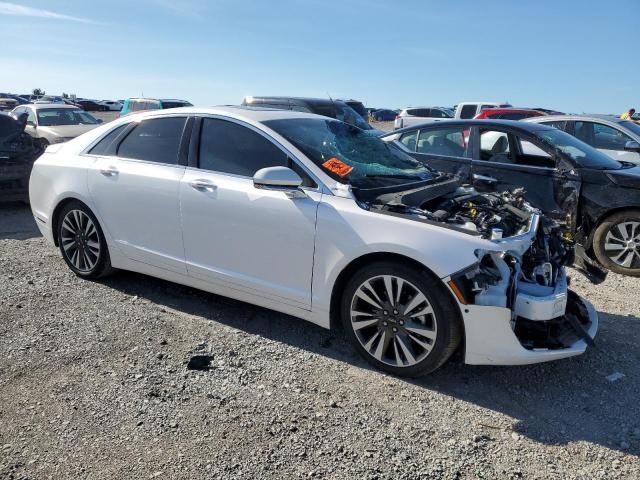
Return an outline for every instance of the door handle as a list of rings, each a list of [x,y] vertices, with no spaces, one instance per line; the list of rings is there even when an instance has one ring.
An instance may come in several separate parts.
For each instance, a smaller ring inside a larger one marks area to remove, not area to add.
[[[211,182],[206,180],[194,180],[190,182],[190,186],[196,190],[201,191],[212,191],[218,188],[217,187],[217,186]]]
[[[117,168],[113,166],[109,166],[100,170],[101,174],[108,177],[118,175],[119,172]]]
[[[484,182],[489,183],[497,183],[498,181],[497,179],[492,177],[478,174],[473,174],[473,179],[475,180]]]

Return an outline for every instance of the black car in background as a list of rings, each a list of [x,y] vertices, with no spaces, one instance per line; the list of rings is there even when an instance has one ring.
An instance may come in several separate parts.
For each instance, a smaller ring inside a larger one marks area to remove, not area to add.
[[[0,118],[0,201],[28,201],[28,184],[31,171],[34,161],[44,152],[46,145],[39,139],[35,139],[24,131],[27,119],[26,115],[20,119],[16,119],[11,116],[2,114]]]
[[[368,120],[368,111],[362,102],[357,100],[351,99],[338,99],[338,101],[341,101],[348,105],[356,111],[364,120]]]
[[[640,277],[640,166],[614,160],[570,135],[553,127],[533,123],[499,120],[465,120],[419,125],[395,131],[382,137],[385,141],[393,141],[415,158],[437,170],[454,173],[467,178],[480,191],[495,190],[502,191],[523,187],[528,201],[547,215],[562,222],[570,228],[576,242],[576,253],[587,262],[583,267],[598,276],[598,265],[618,273]]]
[[[318,98],[286,97],[273,96],[269,97],[247,96],[242,103],[243,106],[291,110],[316,114],[340,120],[344,122],[355,126],[364,130],[375,130],[361,115],[343,101]]]
[[[98,111],[102,112],[110,110],[107,106],[99,104],[97,102],[90,100],[86,100],[77,100],[76,103],[81,108],[86,111]]]
[[[388,109],[380,109],[372,112],[371,116],[372,116],[373,120],[378,121],[394,121],[398,114],[396,111]]]

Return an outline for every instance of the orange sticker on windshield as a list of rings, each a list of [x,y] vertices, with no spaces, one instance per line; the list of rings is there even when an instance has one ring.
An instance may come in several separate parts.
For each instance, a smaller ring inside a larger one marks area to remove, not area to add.
[[[348,165],[336,158],[333,157],[323,163],[322,166],[329,171],[341,177],[347,176],[353,169],[353,167]]]

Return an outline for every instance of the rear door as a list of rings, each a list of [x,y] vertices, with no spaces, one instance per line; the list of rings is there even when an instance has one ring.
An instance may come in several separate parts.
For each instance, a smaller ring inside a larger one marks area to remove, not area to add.
[[[191,122],[184,116],[164,116],[130,123],[128,127],[117,128],[106,136],[87,153],[97,156],[88,173],[89,189],[103,226],[108,232],[118,247],[128,258],[171,271],[186,273],[179,207],[179,192],[180,182],[185,172],[186,144]]]
[[[540,209],[547,215],[563,222],[567,222],[567,214],[571,217],[569,223],[574,227],[580,184],[580,178],[558,158],[553,151],[530,135],[498,127],[475,127],[472,134],[474,138],[473,159],[472,171],[476,188],[481,191],[493,191],[500,192],[524,187],[526,200],[535,207]]]
[[[471,169],[471,150],[469,144],[470,135],[468,127],[462,126],[439,127],[435,125],[405,133],[397,140],[408,150],[414,158],[436,170],[459,175],[463,179],[469,177]]]

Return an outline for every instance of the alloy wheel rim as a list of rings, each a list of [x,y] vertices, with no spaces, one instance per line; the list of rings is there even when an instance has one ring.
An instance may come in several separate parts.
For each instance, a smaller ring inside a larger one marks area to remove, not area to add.
[[[359,286],[353,296],[350,308],[350,319],[353,330],[361,346],[374,358],[388,365],[396,367],[410,367],[424,360],[432,351],[437,335],[437,320],[433,309],[427,298],[415,285],[400,277],[392,275],[380,275],[368,279]]]
[[[91,271],[95,266],[98,261],[100,254],[100,241],[96,227],[90,217],[84,212],[80,210],[70,210],[63,219],[61,230],[61,244],[66,258],[78,271],[85,272]]]
[[[613,263],[626,268],[636,268],[640,267],[640,222],[632,221],[617,223],[608,231],[605,239],[604,250],[606,255]]]

